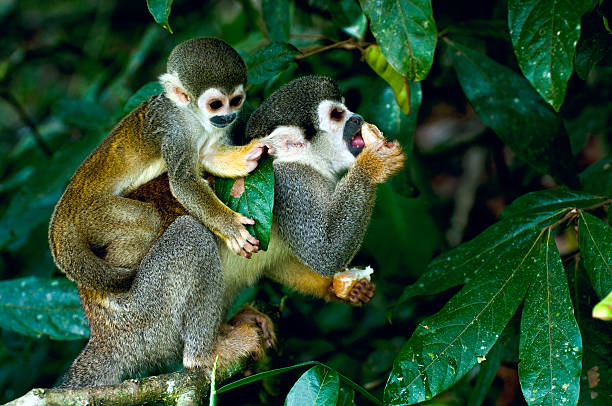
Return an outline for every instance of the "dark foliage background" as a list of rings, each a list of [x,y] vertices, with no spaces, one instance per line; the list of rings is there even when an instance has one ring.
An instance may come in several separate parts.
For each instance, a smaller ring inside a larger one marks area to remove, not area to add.
[[[559,349],[537,341],[541,313],[552,301],[567,312],[551,322],[550,306],[547,326],[559,326],[572,346],[558,385],[569,384],[568,402],[587,404],[607,404],[612,393],[610,325],[590,318],[590,308],[607,294],[611,285],[609,199],[591,196],[612,196],[611,120],[612,116],[612,36],[606,28],[610,2],[584,0],[562,10],[580,20],[576,56],[565,62],[553,51],[551,81],[542,84],[540,59],[548,55],[544,42],[571,39],[571,27],[549,32],[546,18],[537,15],[539,1],[434,1],[432,25],[404,26],[402,18],[421,16],[429,1],[386,2],[382,8],[370,1],[175,1],[169,19],[172,35],[155,23],[145,1],[87,0],[28,1],[0,0],[0,187],[0,280],[0,378],[0,401],[6,402],[34,387],[51,387],[84,345],[88,327],[81,320],[73,287],[54,266],[48,249],[47,229],[50,213],[73,171],[115,123],[133,107],[130,97],[164,71],[167,55],[174,45],[194,36],[211,35],[223,38],[242,53],[250,67],[248,101],[254,108],[280,86],[298,75],[323,74],[338,80],[349,107],[402,142],[409,158],[407,171],[379,188],[377,204],[364,244],[354,263],[374,266],[378,293],[370,305],[357,309],[301,297],[267,280],[243,293],[240,302],[256,300],[278,313],[279,348],[261,368],[275,368],[316,359],[355,381],[389,404],[421,401],[438,395],[430,404],[525,404],[521,387],[539,388],[530,371],[539,369],[540,349]],[[219,394],[219,404],[280,404],[305,368]],[[366,52],[366,47],[378,43],[390,63],[399,69],[391,54],[401,48],[402,30],[420,33],[422,41],[400,73],[389,71],[380,50]],[[510,270],[521,272],[515,290],[488,293]],[[351,404],[352,390],[336,384],[329,396],[340,404]],[[420,388],[410,387],[410,396],[403,392],[402,377],[427,375]],[[559,389],[548,383],[549,395],[527,397],[528,403],[551,404]],[[540,279],[538,263],[556,267],[555,281]],[[534,268],[517,271],[516,258],[534,262]],[[448,345],[444,351],[424,337],[430,328],[435,339]],[[461,314],[481,301],[492,304],[489,308]],[[532,191],[545,191],[522,199],[499,216],[508,204]],[[536,349],[521,345],[519,362],[519,340],[536,339]],[[593,230],[593,238],[577,235],[576,226]],[[548,301],[535,289],[527,286],[548,286]],[[413,13],[407,17],[393,9],[398,3]],[[453,333],[448,323],[455,323],[470,334]],[[430,372],[419,369],[428,356],[433,360]],[[588,254],[589,244],[600,246],[600,256]],[[572,208],[589,208],[600,221]],[[579,192],[545,190],[563,185]],[[489,284],[470,285],[471,278],[483,278]],[[520,15],[535,4],[534,11],[522,21]],[[470,245],[463,244],[496,223]],[[478,355],[465,362],[461,354]],[[510,298],[500,305],[494,297]],[[356,404],[368,403],[358,394]],[[553,256],[555,242],[561,256]],[[525,235],[517,229],[527,223]],[[439,253],[447,254],[428,265]],[[475,258],[483,261],[462,266]]]

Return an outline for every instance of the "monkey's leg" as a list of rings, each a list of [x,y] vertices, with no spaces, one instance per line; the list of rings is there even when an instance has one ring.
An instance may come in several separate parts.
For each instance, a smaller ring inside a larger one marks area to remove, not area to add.
[[[208,149],[206,153],[202,153],[200,157],[201,165],[210,173],[216,176],[232,178],[245,176],[256,168],[259,159],[263,153],[265,145],[258,140],[252,140],[248,145],[240,146],[218,145]]]
[[[159,215],[152,204],[138,201],[118,196],[105,197],[104,203],[91,208],[86,212],[87,217],[84,221],[88,240],[93,247],[99,247],[103,258],[113,265],[126,267],[135,268],[157,236],[161,226],[161,220]]]
[[[142,324],[147,326],[142,332],[146,345],[149,359],[158,358],[162,360],[182,347],[184,366],[188,368],[205,367],[207,358],[213,350],[223,315],[224,276],[214,235],[196,219],[190,216],[181,216],[171,224],[145,256],[134,280],[132,291],[132,300],[134,312],[140,314],[144,317]]]
[[[122,378],[127,371],[126,359],[122,356],[121,348],[114,348],[115,342],[107,337],[101,337],[92,337],[85,347],[66,372],[59,387],[73,389],[85,387],[115,384],[120,382]]]

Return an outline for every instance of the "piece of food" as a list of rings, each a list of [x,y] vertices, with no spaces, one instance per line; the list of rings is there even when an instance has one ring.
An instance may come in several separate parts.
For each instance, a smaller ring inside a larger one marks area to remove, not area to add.
[[[332,283],[334,294],[341,299],[348,299],[351,290],[358,281],[362,279],[371,280],[370,276],[374,271],[369,265],[365,268],[351,268],[335,274],[333,278],[333,283]]]
[[[361,129],[362,137],[366,145],[371,145],[377,142],[385,142],[385,139],[381,131],[373,124],[367,122],[362,125]]]

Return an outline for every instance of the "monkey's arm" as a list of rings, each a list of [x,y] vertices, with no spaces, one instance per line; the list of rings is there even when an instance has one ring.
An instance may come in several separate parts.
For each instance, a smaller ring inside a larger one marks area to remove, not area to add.
[[[241,255],[250,256],[250,252],[256,250],[257,240],[250,235],[243,224],[253,224],[253,221],[231,210],[218,199],[209,185],[200,175],[199,156],[195,141],[187,134],[180,134],[168,131],[162,138],[161,148],[162,156],[167,166],[169,182],[171,192],[186,210],[206,226],[216,235],[223,239],[231,250]]]
[[[279,233],[282,238],[305,264],[321,275],[330,276],[348,264],[358,250],[365,233],[375,199],[376,184],[364,170],[359,160],[351,166],[348,172],[334,187],[333,183],[311,167],[303,164],[282,162],[275,164],[275,198],[274,215],[279,227]]]
[[[202,166],[207,172],[220,177],[232,178],[245,176],[257,167],[259,157],[263,154],[264,145],[257,140],[253,140],[249,144],[241,146],[219,145],[213,147],[209,147],[206,151],[201,153],[200,162]]]

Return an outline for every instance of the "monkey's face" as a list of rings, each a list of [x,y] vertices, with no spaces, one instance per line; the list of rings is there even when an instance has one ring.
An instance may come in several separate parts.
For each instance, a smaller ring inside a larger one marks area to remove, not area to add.
[[[240,85],[228,93],[224,89],[216,88],[210,88],[204,91],[197,100],[198,109],[201,116],[200,121],[204,123],[205,127],[212,126],[211,130],[214,128],[227,128],[234,123],[239,111],[242,106],[245,99],[245,92],[243,86]]]
[[[334,170],[339,171],[347,169],[364,147],[364,141],[361,135],[361,127],[365,120],[359,115],[352,112],[342,103],[334,101],[326,100],[320,103],[317,110],[317,133],[312,140],[313,147],[321,154],[328,157],[331,161]]]

